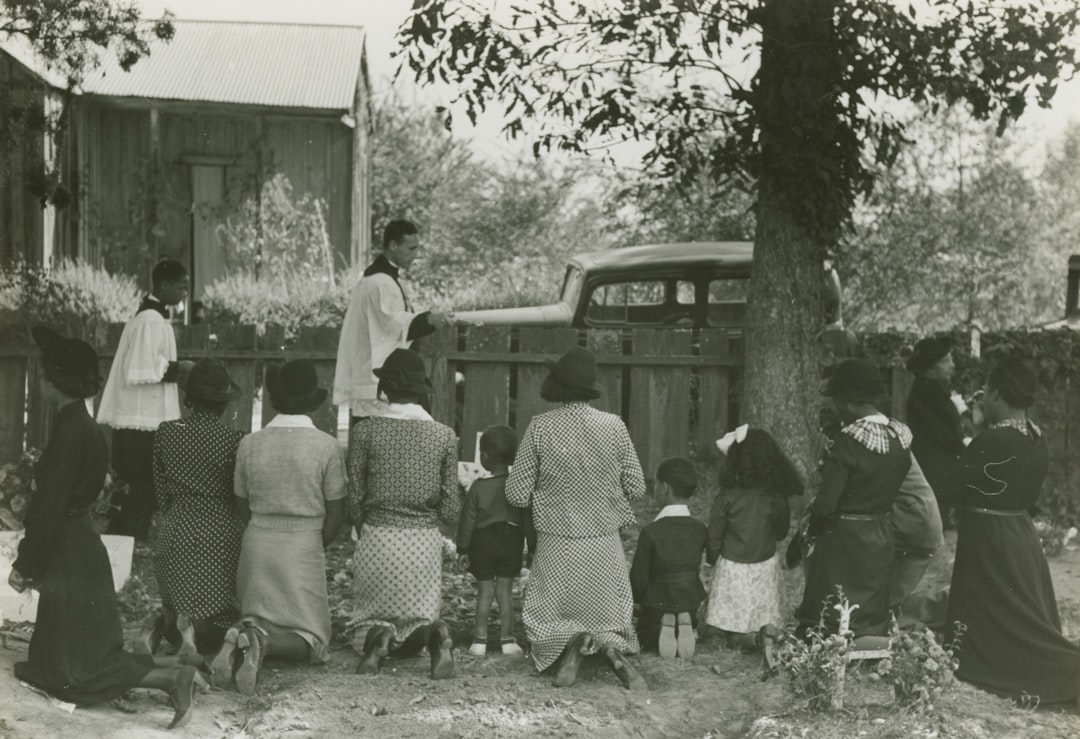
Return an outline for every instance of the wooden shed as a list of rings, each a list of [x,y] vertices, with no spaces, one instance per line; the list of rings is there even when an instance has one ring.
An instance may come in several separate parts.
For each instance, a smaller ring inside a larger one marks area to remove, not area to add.
[[[159,256],[170,256],[188,265],[192,275],[192,299],[197,303],[206,287],[225,272],[228,259],[219,236],[219,226],[238,217],[243,204],[259,203],[263,184],[278,174],[286,177],[296,199],[308,195],[318,199],[330,250],[339,265],[369,259],[370,90],[366,66],[364,31],[360,27],[232,22],[174,21],[175,35],[171,42],[153,41],[150,54],[125,73],[111,56],[85,79],[73,99],[65,149],[67,188],[75,194],[50,241],[42,246],[38,258],[79,257],[136,275],[146,284],[149,269]]]

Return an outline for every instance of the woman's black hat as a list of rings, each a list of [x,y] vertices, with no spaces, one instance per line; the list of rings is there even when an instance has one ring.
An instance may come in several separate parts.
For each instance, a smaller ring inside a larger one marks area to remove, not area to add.
[[[279,413],[296,415],[309,413],[319,408],[326,399],[328,393],[326,389],[319,386],[315,367],[310,360],[299,359],[290,361],[279,367],[275,365],[267,368],[266,385],[273,406]]]
[[[544,359],[545,363],[551,373],[549,377],[570,388],[581,391],[592,399],[598,397],[602,392],[602,388],[597,381],[597,367],[595,355],[589,350],[579,346],[573,346],[557,359]]]
[[[82,399],[96,394],[101,383],[97,352],[87,343],[78,339],[66,338],[43,325],[33,326],[31,331],[33,339],[42,352],[42,363],[45,377],[67,395]]]
[[[952,348],[952,341],[947,335],[937,337],[928,337],[916,342],[913,351],[906,364],[908,370],[916,375],[925,371],[949,354]]]
[[[380,380],[380,385],[385,389],[403,393],[427,395],[433,392],[432,384],[427,376],[427,372],[422,357],[410,349],[396,348],[386,359],[381,367],[373,370],[373,374]]]
[[[878,369],[867,361],[859,359],[846,359],[833,367],[832,371],[828,378],[827,386],[824,394],[837,400],[852,402],[877,402],[889,397]]]
[[[200,359],[190,370],[184,389],[186,399],[194,401],[200,401],[212,403],[223,403],[237,400],[242,394],[241,388],[232,380],[228,372],[222,363],[211,359]]]

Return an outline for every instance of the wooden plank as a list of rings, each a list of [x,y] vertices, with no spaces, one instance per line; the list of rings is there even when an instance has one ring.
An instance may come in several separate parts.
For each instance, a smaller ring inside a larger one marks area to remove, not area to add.
[[[266,355],[258,358],[256,364],[256,373],[257,391],[261,401],[261,419],[260,428],[264,427],[273,417],[276,413],[265,389],[266,368],[272,364],[283,364],[286,359],[284,355],[284,348],[286,341],[285,327],[277,325],[268,325],[262,335],[258,337],[258,349]]]
[[[598,365],[630,366],[661,366],[692,367],[718,363],[732,367],[741,367],[743,363],[740,355],[734,354],[709,360],[693,354],[641,357],[630,355],[618,355],[608,354],[596,357]],[[479,352],[455,351],[448,354],[449,360],[466,363],[502,361],[506,357],[496,352]],[[549,354],[530,352],[524,352],[513,355],[516,364],[543,364],[546,359],[550,358]],[[541,331],[555,331],[561,329],[531,329]],[[598,330],[585,331],[587,337]],[[563,330],[577,331],[577,329],[562,329]]]
[[[669,456],[685,456],[689,453],[690,367],[669,367],[644,366],[631,368],[629,429],[647,479],[651,477],[660,461]],[[675,331],[660,329],[635,329],[632,334],[633,355],[637,357],[683,355],[690,354],[692,337],[690,331]]]
[[[430,412],[436,420],[454,429],[456,433],[460,433],[460,421],[457,414],[455,366],[447,361],[447,355],[451,349],[457,349],[457,330],[441,330],[421,341],[420,353],[425,360],[429,378],[432,382],[434,389],[431,400]]]
[[[231,403],[225,414],[223,420],[227,425],[245,432],[251,432],[252,412],[255,396],[261,383],[261,375],[257,374],[258,360],[249,358],[240,359],[227,359],[222,362],[233,381],[240,387],[242,394],[240,399]],[[226,347],[256,348],[257,337],[255,325],[227,325],[214,328],[210,336],[211,346]]]
[[[475,457],[476,436],[490,425],[507,423],[509,419],[510,363],[508,359],[502,362],[491,362],[470,364],[465,371],[464,398],[462,413],[460,460],[479,462]],[[467,327],[466,332],[466,350],[500,353],[508,356],[510,347],[510,327]]]
[[[601,410],[623,416],[622,397],[623,393],[624,365],[609,362],[609,357],[622,355],[622,332],[618,329],[589,330],[586,335],[586,346],[597,355],[598,365],[598,381],[603,389],[603,394],[591,404]]]
[[[24,412],[26,401],[26,377],[28,358],[24,356],[7,358],[0,360],[0,408],[5,409],[0,415],[0,465],[17,462],[20,458],[23,450],[25,429]]]
[[[313,360],[320,386],[328,389],[327,398],[317,411],[311,414],[316,427],[336,437],[337,433],[337,408],[332,402],[332,392],[335,370],[335,360]],[[340,331],[339,327],[306,327],[301,329],[295,343],[297,350],[315,350],[326,352],[330,346],[336,351]]]
[[[732,383],[730,367],[721,361],[729,357],[730,339],[726,331],[718,330],[703,330],[700,336],[700,353],[703,358],[719,360],[701,367],[698,372],[698,417],[695,431],[694,458],[700,461],[711,459],[716,453],[714,441],[732,428],[730,415]]]
[[[26,447],[38,450],[42,450],[48,438],[51,425],[51,411],[44,401],[40,391],[41,375],[40,355],[35,353],[29,360],[27,364],[27,387],[30,391],[29,401],[27,405],[27,420]]]
[[[902,366],[891,366],[883,373],[886,380],[889,384],[891,400],[891,417],[906,422],[907,399],[912,381],[910,374]]]
[[[559,406],[544,400],[540,396],[540,388],[549,371],[542,363],[517,364],[516,391],[516,408],[514,424],[519,434],[523,434],[533,416]],[[519,351],[527,355],[533,354],[547,357],[556,358],[571,347],[579,344],[579,333],[577,329],[563,328],[521,328],[519,334]],[[517,363],[517,355],[513,358]]]

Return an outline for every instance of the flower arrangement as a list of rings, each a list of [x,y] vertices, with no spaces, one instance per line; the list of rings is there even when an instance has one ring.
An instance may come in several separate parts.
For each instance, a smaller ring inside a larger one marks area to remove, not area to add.
[[[900,706],[917,711],[929,710],[937,696],[955,681],[953,674],[958,665],[957,653],[964,628],[963,624],[957,623],[952,641],[942,645],[926,626],[912,630],[901,632],[894,616],[890,630],[889,656],[881,661],[871,676],[893,686],[895,698]]]
[[[829,598],[822,610],[818,626],[808,631],[806,640],[799,638],[790,632],[785,633],[778,646],[777,656],[780,667],[786,674],[794,694],[805,701],[809,710],[819,712],[842,709],[844,699],[847,655],[852,643],[853,634],[848,627],[851,612],[859,606],[850,606],[839,587],[832,608],[840,613],[840,624],[836,633],[830,633],[826,623],[825,616],[833,597]]]

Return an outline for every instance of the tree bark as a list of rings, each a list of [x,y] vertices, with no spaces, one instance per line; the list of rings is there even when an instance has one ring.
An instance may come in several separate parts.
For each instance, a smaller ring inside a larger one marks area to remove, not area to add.
[[[833,35],[833,12],[836,0],[765,0],[762,9],[762,60],[755,91],[755,105],[761,121],[761,149],[753,273],[749,297],[743,396],[747,421],[772,433],[808,481],[814,481],[820,449],[820,336],[823,325],[823,260],[840,227],[808,206],[810,190],[821,187],[822,173],[829,171],[842,129],[835,107],[833,82],[840,72]]]

